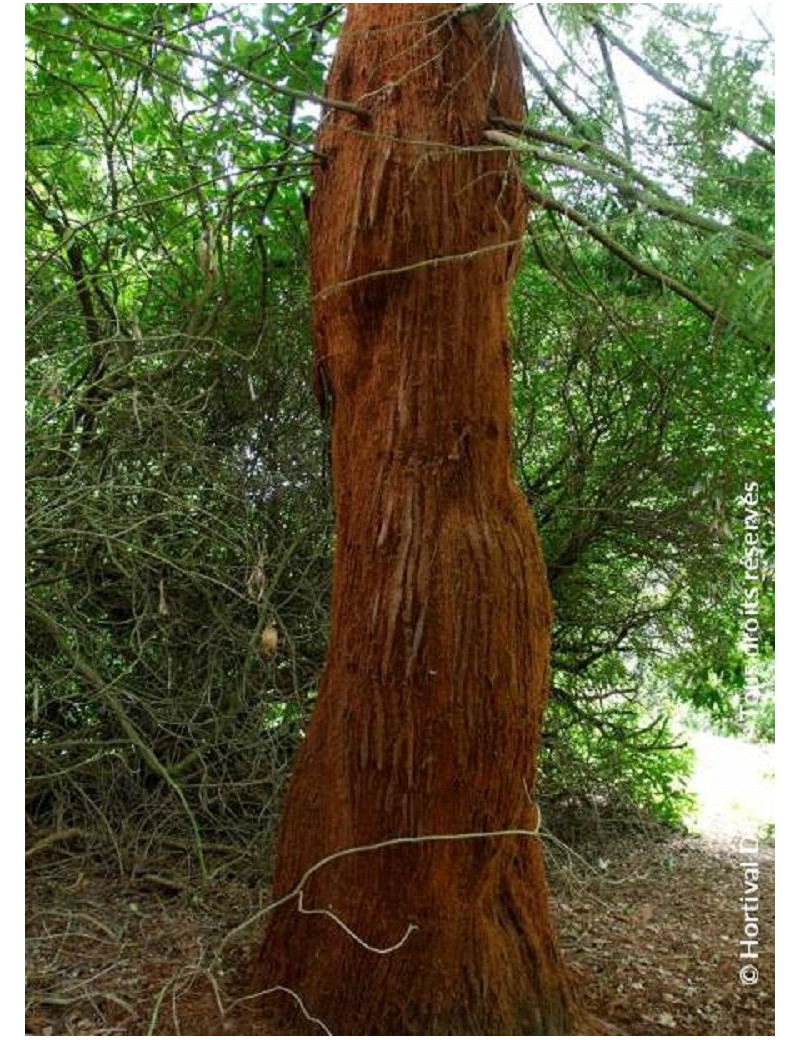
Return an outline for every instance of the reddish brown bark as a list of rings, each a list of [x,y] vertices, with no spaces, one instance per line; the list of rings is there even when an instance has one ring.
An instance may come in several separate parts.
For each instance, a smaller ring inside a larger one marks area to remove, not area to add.
[[[317,145],[324,158],[317,171],[310,218],[317,388],[332,394],[336,546],[330,646],[315,712],[295,764],[277,848],[275,896],[290,893],[310,867],[333,852],[386,839],[537,828],[537,810],[531,799],[548,670],[550,601],[541,551],[529,509],[511,474],[507,300],[526,220],[526,204],[513,158],[482,143],[488,115],[523,119],[521,72],[513,38],[494,4],[464,15],[452,4],[352,4],[328,83],[328,93],[370,111],[368,122],[338,110],[327,115]],[[343,856],[321,868],[269,920],[257,967],[259,988],[286,986],[335,1034],[568,1034],[577,1028],[575,1004],[551,924],[539,839],[514,835],[413,843]],[[264,1000],[265,1023],[275,1031],[313,1032],[290,995],[279,989]]]

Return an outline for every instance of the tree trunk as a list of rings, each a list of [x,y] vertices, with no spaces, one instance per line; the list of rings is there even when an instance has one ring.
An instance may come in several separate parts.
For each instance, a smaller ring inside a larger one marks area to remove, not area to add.
[[[319,860],[341,850],[407,837],[419,839],[341,856],[315,870],[269,919],[257,966],[265,1022],[274,1032],[314,1032],[301,1008],[337,1034],[570,1034],[579,1028],[577,1010],[550,919],[540,840],[534,835],[495,833],[537,830],[538,814],[533,798],[538,743],[548,675],[550,601],[542,555],[530,511],[512,476],[507,303],[528,211],[513,157],[482,139],[489,115],[523,119],[521,66],[501,5],[352,4],[330,75],[327,94],[366,109],[370,118],[335,109],[323,121],[310,219],[317,391],[331,399],[336,538],[331,639],[316,709],[295,763],[277,846],[275,898],[288,895]]]

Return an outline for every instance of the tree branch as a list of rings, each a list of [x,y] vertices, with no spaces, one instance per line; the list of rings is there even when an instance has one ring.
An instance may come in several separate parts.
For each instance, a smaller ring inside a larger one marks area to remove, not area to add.
[[[597,225],[567,204],[526,185],[526,190],[531,200],[545,210],[559,213],[584,230],[592,237],[638,273],[679,295],[711,320],[716,321],[724,317],[719,309],[691,290],[688,286],[664,272],[640,260]]]
[[[768,259],[773,257],[775,249],[755,237],[734,227],[696,213],[661,190],[656,194],[635,188],[626,180],[595,165],[583,162],[564,154],[545,150],[501,132],[489,130],[485,132],[486,139],[498,144],[525,150],[541,161],[549,164],[566,166],[595,179],[615,186],[626,197],[661,215],[714,234],[731,235],[758,255]]]
[[[534,141],[550,144],[578,153],[593,152],[611,165],[627,174],[630,178],[655,193],[667,198],[668,194],[660,184],[640,171],[628,160],[614,152],[598,141],[588,138],[537,129],[531,126],[501,117],[491,117],[488,121],[493,128],[507,131]]]
[[[596,16],[586,15],[587,21],[594,28],[596,33],[603,36],[651,78],[676,96],[695,107],[712,114],[726,125],[742,134],[755,144],[774,155],[775,147],[773,142],[750,130],[728,113],[722,111],[709,100],[685,89],[671,80],[643,57],[634,51],[612,31],[603,25]]]
[[[584,126],[584,121],[558,94],[553,88],[524,49],[520,49],[521,58],[525,69],[532,75],[555,108],[560,112],[569,123],[577,129],[582,130]]]
[[[371,116],[368,110],[346,101],[324,97],[315,93],[298,90],[280,85],[254,72],[229,61],[162,39],[159,44],[164,48],[193,59],[239,75],[246,79],[264,86],[276,93],[294,99],[317,104],[324,108],[337,109],[354,115],[362,119],[369,120]],[[65,8],[82,21],[107,31],[151,45],[152,36],[133,29],[109,23],[88,14],[76,5],[66,4]]]
[[[615,73],[611,56],[606,40],[602,32],[595,25],[595,30],[612,93],[619,113],[622,129],[623,142],[626,156],[630,163],[632,157],[632,151],[631,136],[625,106]]]
[[[101,338],[100,325],[96,315],[89,280],[85,268],[82,252],[74,237],[74,231],[49,208],[30,183],[26,180],[25,189],[25,196],[32,204],[41,218],[61,238],[69,263],[70,271],[83,316],[88,339],[94,350]]]

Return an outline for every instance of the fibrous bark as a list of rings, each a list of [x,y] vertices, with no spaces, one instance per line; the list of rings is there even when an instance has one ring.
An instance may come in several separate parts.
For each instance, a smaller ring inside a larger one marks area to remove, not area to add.
[[[422,840],[339,856],[315,872],[269,919],[256,971],[267,1031],[313,1032],[298,1003],[335,1034],[569,1034],[577,1028],[573,996],[550,921],[540,842],[536,836],[495,832],[536,830],[539,815],[533,800],[536,758],[548,673],[550,601],[542,555],[530,511],[512,476],[507,301],[528,213],[514,158],[505,150],[485,146],[489,117],[524,118],[520,62],[501,7],[441,4],[350,4],[327,92],[371,113],[369,120],[335,109],[323,121],[310,217],[316,387],[331,400],[336,533],[331,639],[317,705],[296,761],[278,840],[274,896],[289,894],[317,862],[338,851],[405,837]],[[466,834],[480,837],[426,840],[432,836]]]

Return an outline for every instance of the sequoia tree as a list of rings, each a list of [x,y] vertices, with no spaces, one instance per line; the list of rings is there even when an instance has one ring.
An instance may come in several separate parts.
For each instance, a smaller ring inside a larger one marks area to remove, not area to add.
[[[319,133],[310,223],[317,397],[331,415],[336,534],[331,636],[318,702],[296,760],[277,845],[273,909],[255,970],[268,1030],[307,1032],[311,1016],[335,1034],[567,1034],[584,1029],[550,919],[535,799],[536,752],[547,688],[551,607],[544,564],[532,516],[511,472],[508,301],[529,209],[513,156],[484,139],[489,119],[522,120],[524,105],[520,63],[503,5],[353,4],[327,82],[327,113]]]

